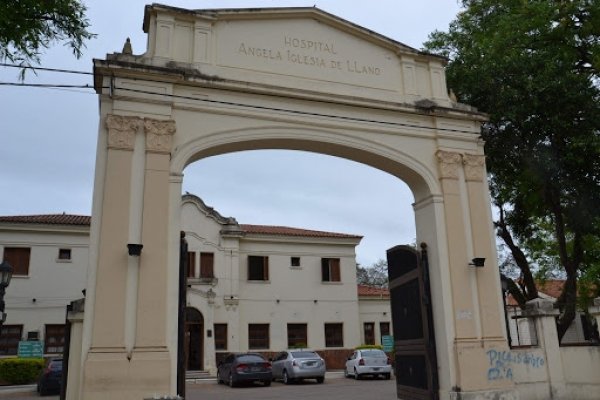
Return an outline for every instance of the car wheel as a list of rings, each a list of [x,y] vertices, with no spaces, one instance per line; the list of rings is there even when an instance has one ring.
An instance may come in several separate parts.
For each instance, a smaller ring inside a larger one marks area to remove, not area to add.
[[[354,379],[356,380],[360,380],[361,378],[356,369],[354,369]]]
[[[320,377],[316,378],[317,383],[320,384],[324,383],[324,379],[326,378],[323,377]]]
[[[235,387],[236,386],[236,382],[235,384],[232,374],[230,372],[229,376],[228,383],[231,388]]]
[[[266,380],[263,382],[265,384],[263,385],[267,387],[271,385],[271,380]]]
[[[290,385],[288,384],[292,383],[290,378],[289,378],[288,374],[286,370],[283,371],[282,379],[283,383],[287,385]]]

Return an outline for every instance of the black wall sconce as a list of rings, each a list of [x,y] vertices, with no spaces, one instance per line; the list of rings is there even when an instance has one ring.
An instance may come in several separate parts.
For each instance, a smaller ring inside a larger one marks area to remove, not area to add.
[[[141,244],[135,244],[129,243],[128,245],[127,243],[128,253],[131,256],[139,256],[141,255],[141,251],[143,247],[143,245]]]
[[[475,258],[473,258],[471,263],[469,263],[469,265],[477,267],[484,267],[485,263],[485,258],[477,257]]]

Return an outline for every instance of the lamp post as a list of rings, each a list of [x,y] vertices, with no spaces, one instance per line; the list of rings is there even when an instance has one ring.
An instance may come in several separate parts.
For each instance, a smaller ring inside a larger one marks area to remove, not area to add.
[[[9,284],[12,277],[13,269],[5,260],[0,265],[0,328],[1,328],[6,318],[4,297],[5,295],[5,291]]]
[[[501,280],[502,298],[503,306],[504,310],[505,322],[507,333],[508,344],[510,348],[512,346],[512,342],[510,329],[509,318],[507,307],[506,299],[508,292],[509,294],[509,289],[508,278],[507,278],[501,274]]]

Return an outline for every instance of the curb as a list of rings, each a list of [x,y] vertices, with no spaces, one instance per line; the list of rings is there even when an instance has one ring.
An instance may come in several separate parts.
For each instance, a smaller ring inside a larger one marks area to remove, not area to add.
[[[29,385],[18,385],[0,386],[0,394],[22,393],[29,392],[36,392],[37,388],[37,384],[31,384]]]

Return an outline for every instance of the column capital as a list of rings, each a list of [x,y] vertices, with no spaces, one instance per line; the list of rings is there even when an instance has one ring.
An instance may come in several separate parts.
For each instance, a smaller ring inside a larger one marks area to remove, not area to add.
[[[465,173],[465,177],[467,181],[484,181],[484,174],[485,156],[481,155],[467,154],[462,154],[462,160],[464,165]]]
[[[105,125],[108,130],[108,138],[107,147],[110,149],[133,150],[134,146],[136,133],[143,128],[143,118],[132,116],[123,116],[110,114],[106,116]]]
[[[171,120],[160,120],[145,118],[144,121],[144,125],[146,136],[146,151],[148,152],[166,154],[171,152],[173,136],[176,130],[175,121]]]
[[[435,153],[439,162],[440,172],[441,178],[448,179],[458,179],[458,168],[460,164],[461,160],[461,154],[459,153],[441,150],[439,150]]]

